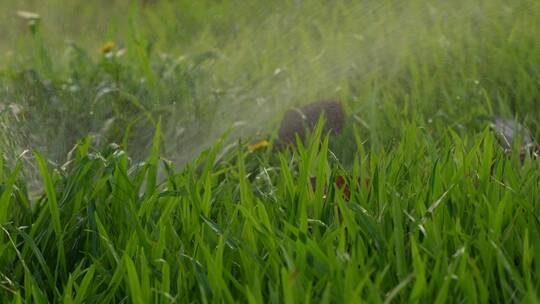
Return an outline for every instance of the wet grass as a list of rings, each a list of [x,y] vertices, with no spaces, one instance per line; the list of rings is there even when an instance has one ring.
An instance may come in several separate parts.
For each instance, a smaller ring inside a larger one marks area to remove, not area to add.
[[[508,156],[480,116],[492,114],[519,120],[539,139],[540,95],[540,5],[532,1],[436,2],[336,2],[331,5],[318,1],[250,2],[223,1],[219,4],[158,1],[152,6],[138,6],[119,1],[84,7],[52,0],[47,10],[39,2],[21,1],[29,7],[1,4],[3,15],[22,9],[37,11],[40,20],[3,18],[5,24],[16,24],[0,49],[14,51],[0,60],[0,248],[0,302],[132,302],[139,303],[162,302],[340,303],[347,302],[538,302],[540,286],[540,161],[529,156],[522,164],[518,144]],[[250,146],[253,138],[271,138],[282,113],[290,106],[327,98],[341,100],[349,116],[342,135],[330,139],[318,129],[306,143],[293,150],[278,150],[264,145]],[[98,30],[88,32],[89,18],[97,13]],[[66,31],[53,15],[74,26]]]
[[[538,300],[540,228],[538,203],[540,172],[540,161],[528,157],[521,166],[518,151],[511,156],[506,155],[489,130],[464,139],[449,129],[437,139],[412,123],[403,129],[402,140],[390,150],[370,151],[360,144],[350,170],[344,169],[328,148],[328,138],[320,141],[320,130],[307,144],[293,151],[272,152],[271,148],[261,148],[252,152],[243,145],[235,145],[216,162],[221,146],[217,144],[181,170],[176,170],[171,162],[160,158],[158,129],[150,155],[144,162],[134,163],[118,145],[97,152],[85,140],[79,144],[71,160],[64,167],[53,169],[40,155],[36,155],[45,191],[41,197],[30,198],[23,181],[16,179],[21,165],[12,170],[3,169],[0,217],[3,221],[0,250],[2,275],[0,295],[5,300],[39,302],[54,301],[77,302],[242,302],[356,302],[360,299],[371,302],[513,302]],[[342,189],[331,183],[338,175],[343,176],[351,190],[350,200],[346,200]],[[310,182],[311,175],[318,178],[314,189]]]

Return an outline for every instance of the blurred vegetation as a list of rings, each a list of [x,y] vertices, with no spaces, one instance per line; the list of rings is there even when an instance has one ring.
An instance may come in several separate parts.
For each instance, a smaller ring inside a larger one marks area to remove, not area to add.
[[[414,121],[435,133],[442,126],[449,126],[462,135],[483,127],[475,118],[480,115],[519,116],[538,136],[540,55],[539,25],[540,5],[537,1],[466,1],[436,2],[417,0],[404,3],[400,1],[340,1],[329,3],[322,1],[102,1],[86,2],[52,0],[2,2],[2,44],[0,101],[4,106],[15,105],[19,111],[10,133],[1,135],[16,149],[5,149],[17,155],[26,149],[38,148],[50,159],[61,163],[78,138],[92,133],[98,145],[110,142],[125,143],[133,157],[140,159],[148,149],[157,118],[163,121],[164,155],[181,163],[191,159],[228,129],[238,136],[266,136],[274,133],[275,125],[288,107],[322,99],[337,99],[345,103],[348,113],[354,115],[352,121],[373,146],[386,145],[398,138],[403,121]],[[20,10],[39,14],[38,22],[30,27],[28,15],[21,17]],[[107,43],[113,43],[110,52],[99,51]]]

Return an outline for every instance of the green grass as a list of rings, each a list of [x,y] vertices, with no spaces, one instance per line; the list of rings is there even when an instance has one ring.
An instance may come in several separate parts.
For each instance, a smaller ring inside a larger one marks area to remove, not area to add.
[[[218,144],[177,172],[170,162],[159,158],[159,132],[155,138],[154,147],[145,163],[132,163],[123,149],[113,146],[102,152],[95,151],[83,140],[65,168],[52,171],[38,156],[46,194],[36,199],[29,197],[22,181],[12,184],[14,173],[4,168],[2,175],[5,179],[2,198],[2,245],[0,249],[2,276],[0,295],[5,300],[39,302],[45,299],[70,302],[116,302],[127,300],[137,303],[162,302],[357,302],[359,298],[371,302],[477,302],[538,301],[540,245],[539,198],[540,162],[528,157],[521,166],[518,153],[508,157],[494,140],[494,135],[486,131],[469,138],[461,138],[449,130],[436,139],[414,124],[409,124],[403,131],[401,142],[388,151],[368,152],[361,145],[350,170],[345,170],[316,133],[307,145],[291,153],[261,149],[251,153],[242,145],[237,145],[222,156],[220,163],[213,161],[220,148]],[[351,188],[352,198],[347,202],[333,182],[337,174],[345,176]],[[315,174],[319,182],[314,190],[310,187],[309,177]],[[156,183],[156,171],[164,172],[164,178]]]
[[[521,164],[518,147],[507,156],[480,115],[497,115],[514,118],[528,126],[536,139],[540,139],[540,25],[540,6],[537,1],[362,1],[196,1],[160,1],[148,7],[120,0],[88,3],[20,0],[0,3],[0,45],[0,270],[0,302],[99,302],[182,302],[319,303],[396,302],[427,303],[461,302],[540,302],[540,160],[529,157]],[[263,148],[250,153],[248,146],[253,140],[272,137],[283,112],[290,106],[328,98],[341,100],[349,117],[343,135],[329,139],[319,130],[295,151]],[[42,16],[31,28],[15,11],[30,10]],[[334,180],[343,175],[352,194],[348,202]],[[107,55],[97,50],[109,40],[116,45]]]

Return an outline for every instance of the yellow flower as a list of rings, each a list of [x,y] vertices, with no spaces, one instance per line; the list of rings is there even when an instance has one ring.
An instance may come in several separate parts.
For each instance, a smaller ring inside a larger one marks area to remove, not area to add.
[[[110,41],[107,41],[99,50],[99,52],[102,54],[107,54],[111,52],[115,47],[115,46],[114,42]]]
[[[256,150],[266,147],[270,145],[270,142],[266,140],[262,140],[258,142],[248,146],[249,153],[250,152],[254,152]]]

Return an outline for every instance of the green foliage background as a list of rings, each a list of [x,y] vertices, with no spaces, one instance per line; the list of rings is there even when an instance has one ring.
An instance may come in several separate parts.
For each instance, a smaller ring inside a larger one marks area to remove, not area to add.
[[[498,115],[523,122],[539,138],[540,40],[540,3],[536,1],[390,1],[233,1],[2,1],[0,2],[0,151],[0,297],[7,302],[278,302],[395,302],[538,302],[540,263],[539,160],[529,157],[521,164],[518,148],[509,157],[502,150],[480,116]],[[340,99],[350,117],[345,133],[329,141],[319,132],[295,151],[258,150],[251,154],[243,143],[272,136],[285,109],[320,99]],[[344,176],[351,189],[352,198],[347,203],[334,183],[338,175]],[[18,16],[20,10],[38,13],[39,19]],[[99,51],[109,40],[115,44],[109,53]],[[309,186],[311,176],[318,178],[314,189]]]

